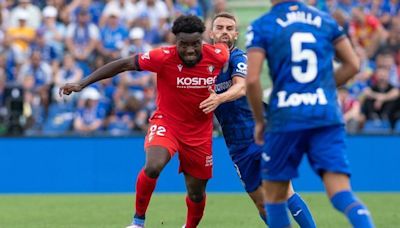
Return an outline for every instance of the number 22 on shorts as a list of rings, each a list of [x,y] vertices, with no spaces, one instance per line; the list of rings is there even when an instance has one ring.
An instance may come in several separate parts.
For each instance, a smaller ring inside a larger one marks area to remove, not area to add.
[[[151,125],[149,129],[149,135],[148,139],[149,143],[153,139],[155,135],[160,136],[165,136],[166,129],[165,127],[160,125],[154,125],[156,124],[152,125]]]

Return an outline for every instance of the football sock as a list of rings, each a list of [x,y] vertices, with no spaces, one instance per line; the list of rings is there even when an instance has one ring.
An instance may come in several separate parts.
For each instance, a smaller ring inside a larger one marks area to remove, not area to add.
[[[330,199],[332,203],[335,208],[345,214],[348,219],[354,228],[370,228],[374,227],[372,219],[370,214],[368,210],[356,197],[353,192],[345,190],[337,193]]]
[[[315,221],[314,221],[310,211],[306,204],[300,196],[296,193],[295,192],[288,200],[288,207],[293,217],[298,224],[302,228],[315,228],[316,226]]]
[[[143,226],[144,226],[145,222],[145,216],[139,216],[135,214],[135,216],[134,216],[132,224]]]
[[[287,211],[287,202],[283,202],[281,203],[267,203],[265,204],[265,208],[267,212],[268,220],[268,224],[270,228],[285,228],[290,227],[290,220]]]
[[[139,217],[137,218],[143,217],[143,220],[150,201],[151,197],[156,185],[157,179],[158,178],[151,178],[146,175],[143,169],[142,169],[139,174],[137,178],[136,189],[136,212],[135,217]]]
[[[187,214],[186,224],[186,228],[196,228],[203,216],[204,210],[206,203],[206,195],[204,194],[203,200],[197,203],[192,201],[187,195],[186,198],[186,204],[188,209]]]

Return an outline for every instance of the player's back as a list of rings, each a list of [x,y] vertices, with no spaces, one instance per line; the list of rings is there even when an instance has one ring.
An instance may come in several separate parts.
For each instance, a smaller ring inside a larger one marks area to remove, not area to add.
[[[338,106],[333,67],[334,49],[334,43],[344,37],[343,32],[331,16],[297,1],[285,1],[274,6],[269,13],[262,16],[251,25],[247,34],[248,44],[248,49],[255,48],[260,48],[265,50],[271,78],[273,82],[273,90],[270,98],[268,115],[268,128],[272,131],[288,131],[340,124],[344,123]]]

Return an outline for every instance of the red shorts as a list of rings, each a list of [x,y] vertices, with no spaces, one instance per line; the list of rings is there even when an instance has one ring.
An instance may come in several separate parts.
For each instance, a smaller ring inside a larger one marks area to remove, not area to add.
[[[211,138],[204,140],[200,143],[198,139],[192,140],[197,142],[195,145],[186,143],[191,140],[187,140],[183,139],[172,129],[168,125],[164,119],[151,118],[149,128],[146,136],[144,145],[145,149],[151,146],[160,146],[167,149],[172,157],[177,152],[178,152],[180,163],[179,172],[183,172],[199,179],[210,179],[212,176],[212,168],[213,164],[212,155],[212,140]]]

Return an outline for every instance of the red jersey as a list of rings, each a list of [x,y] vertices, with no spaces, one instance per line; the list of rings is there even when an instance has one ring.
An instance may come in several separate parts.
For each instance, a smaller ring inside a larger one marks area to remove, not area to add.
[[[215,45],[203,44],[202,55],[202,60],[193,67],[189,67],[185,66],[178,54],[176,46],[163,47],[154,49],[148,53],[140,54],[138,59],[140,69],[150,71],[157,73],[157,109],[152,118],[160,118],[164,119],[177,135],[176,136],[187,143],[196,145],[204,142],[204,140],[210,140],[212,135],[212,113],[206,114],[199,108],[199,104],[204,100],[209,97],[208,87],[214,86],[216,78],[229,58],[229,50],[225,44],[217,44]]]

